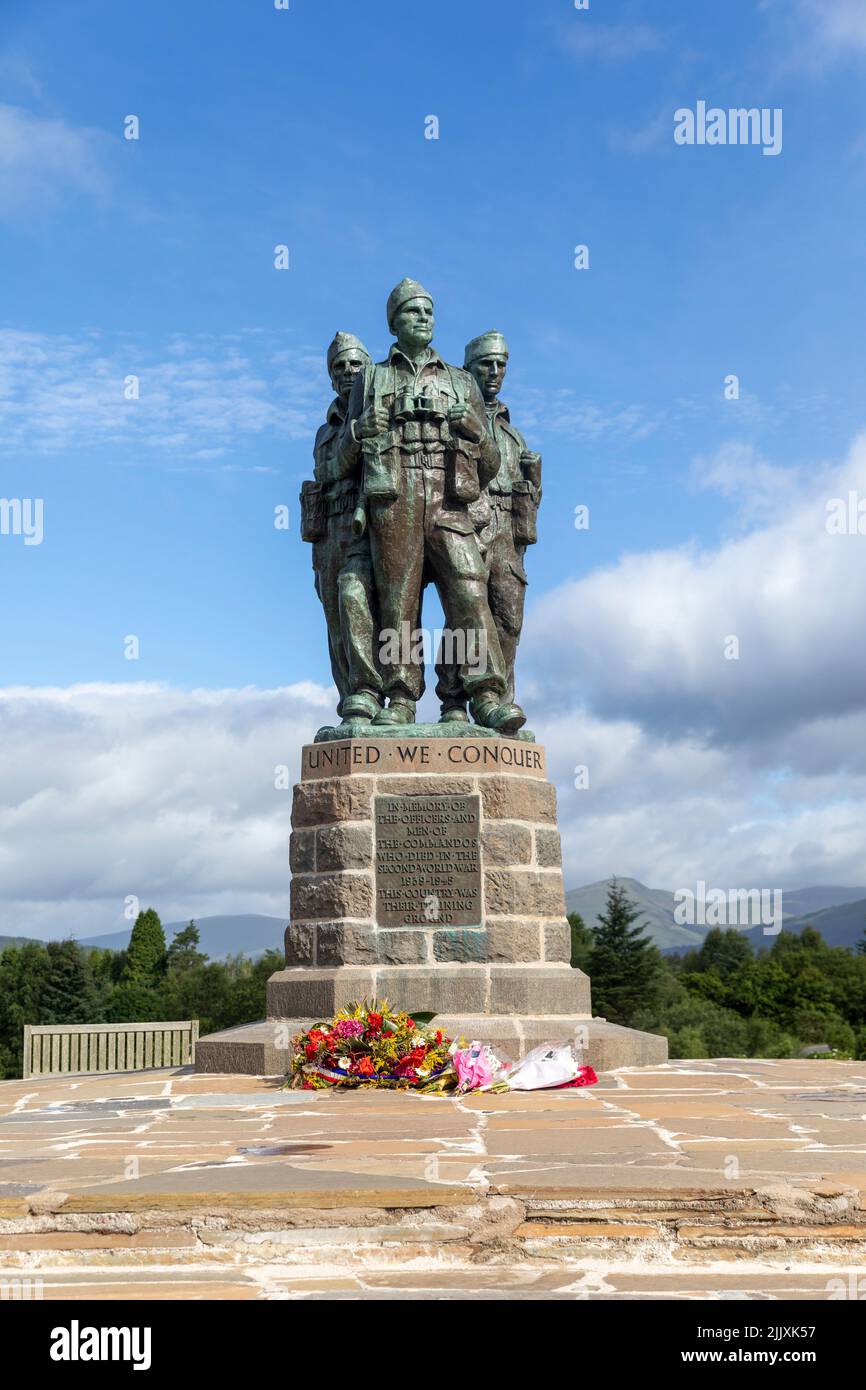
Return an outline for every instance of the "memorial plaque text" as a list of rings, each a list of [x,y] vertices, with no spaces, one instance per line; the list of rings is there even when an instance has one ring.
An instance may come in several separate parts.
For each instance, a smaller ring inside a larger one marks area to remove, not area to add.
[[[376,914],[379,927],[404,927],[469,926],[481,923],[481,883],[479,845],[479,795],[398,796],[375,796],[374,805],[376,844]]]

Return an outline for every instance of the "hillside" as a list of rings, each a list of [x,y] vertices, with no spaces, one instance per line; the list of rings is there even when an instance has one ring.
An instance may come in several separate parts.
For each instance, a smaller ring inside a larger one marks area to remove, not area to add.
[[[257,914],[207,916],[195,921],[200,933],[200,949],[214,961],[242,953],[250,958],[256,958],[269,949],[283,950],[283,936],[288,920]],[[85,947],[96,947],[118,951],[127,948],[131,931],[131,926],[119,932],[79,938],[79,944]],[[186,926],[187,922],[163,923],[167,945],[170,945],[175,933]]]
[[[640,913],[640,919],[646,923],[649,936],[659,948],[684,948],[701,945],[704,933],[701,928],[681,926],[674,921],[674,899],[672,891],[649,888],[633,878],[619,878],[619,882]],[[566,907],[568,912],[578,912],[588,926],[595,926],[597,917],[604,911],[609,880],[601,880],[566,892]]]
[[[820,930],[830,945],[855,946],[866,925],[866,887],[812,886],[783,893],[784,930],[798,932],[808,923]],[[281,950],[287,919],[256,914],[202,916],[197,922],[201,937],[201,948],[213,961],[241,953],[254,959],[270,948]],[[679,951],[701,945],[707,928],[681,925],[674,920],[675,905],[673,891],[648,887],[634,878],[619,878],[648,928],[650,937],[664,951]],[[604,908],[609,880],[602,880],[572,889],[566,893],[567,912],[578,912],[589,926],[593,926]],[[128,944],[132,924],[122,931],[77,938],[82,946],[123,951]],[[0,948],[25,945],[36,939],[25,936],[0,936]],[[773,943],[759,927],[746,932],[756,947]],[[167,944],[187,922],[164,923]]]
[[[798,934],[807,926],[811,926],[821,933],[828,945],[855,948],[858,942],[863,939],[866,928],[866,896],[860,900],[824,909],[793,919],[784,918],[784,931]],[[772,938],[767,938],[759,931],[749,931],[748,935],[756,948],[772,944]]]
[[[866,924],[866,887],[814,886],[800,889],[786,890],[781,897],[785,930],[797,932],[810,922],[833,945],[854,945]],[[662,950],[681,950],[702,944],[707,928],[700,926],[682,926],[674,919],[675,903],[673,891],[649,888],[633,878],[619,878],[620,882],[637,908],[652,940]],[[567,912],[578,912],[588,926],[594,926],[598,916],[604,909],[609,880],[603,880],[566,892]],[[765,935],[760,927],[745,931],[755,947],[772,944],[772,938]]]

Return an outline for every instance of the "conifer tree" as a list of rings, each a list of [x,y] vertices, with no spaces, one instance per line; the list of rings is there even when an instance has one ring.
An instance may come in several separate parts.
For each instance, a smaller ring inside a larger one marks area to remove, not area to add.
[[[97,1021],[94,982],[87,955],[76,941],[70,939],[58,942],[47,942],[46,947],[50,964],[43,986],[39,1009],[39,1018],[32,1021],[43,1024],[92,1023]]]
[[[571,944],[570,964],[574,967],[588,972],[593,942],[593,932],[585,923],[581,915],[576,912],[572,912],[566,917],[570,928]]]
[[[187,970],[207,962],[209,956],[199,951],[200,933],[195,921],[191,919],[187,926],[177,931],[168,950],[166,960],[168,970]]]
[[[661,975],[662,959],[658,950],[644,933],[645,923],[634,925],[639,915],[622,887],[613,878],[608,888],[605,912],[598,916],[589,964],[594,1012],[614,1023],[628,1025],[638,1010],[651,1008],[658,995]]]
[[[156,984],[164,973],[166,953],[165,936],[159,916],[153,908],[139,913],[132,930],[124,975],[124,982],[136,982],[148,986]]]

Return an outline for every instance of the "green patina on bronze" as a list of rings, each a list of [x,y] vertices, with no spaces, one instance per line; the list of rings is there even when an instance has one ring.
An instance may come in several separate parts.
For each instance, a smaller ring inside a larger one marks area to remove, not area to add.
[[[382,682],[377,662],[378,602],[372,574],[369,539],[353,534],[353,519],[359,501],[358,448],[353,453],[344,447],[343,432],[353,381],[371,360],[366,348],[354,335],[338,332],[327,351],[327,365],[336,396],[316,437],[314,448],[314,481],[302,488],[302,536],[313,543],[314,584],[325,614],[332,672],[339,696],[338,711],[344,719],[361,717],[372,718],[382,707]]]
[[[540,456],[531,453],[498,397],[509,353],[502,334],[487,333],[468,344],[463,369],[447,363],[433,347],[433,297],[416,281],[405,279],[389,295],[386,318],[396,340],[384,362],[373,364],[359,339],[339,333],[328,350],[328,366],[336,396],[316,439],[314,480],[302,486],[302,537],[312,542],[316,587],[325,612],[332,669],[339,696],[340,726],[321,729],[316,739],[424,730],[427,736],[516,736],[526,719],[514,701],[514,662],[523,619],[526,546],[535,540],[535,516],[540,497]],[[415,706],[424,689],[424,658],[401,636],[420,629],[423,588],[432,581],[436,586],[458,656],[440,652],[436,667],[443,716],[438,726],[415,725]],[[467,704],[476,724],[469,725]]]
[[[527,545],[537,541],[536,515],[541,498],[541,457],[528,449],[522,433],[512,424],[508,407],[498,398],[506,374],[509,351],[503,334],[493,329],[467,343],[463,363],[476,380],[484,400],[489,429],[500,459],[500,468],[477,502],[470,504],[469,511],[475,525],[488,577],[488,599],[498,633],[506,671],[506,701],[514,703],[514,661],[522,629],[527,579],[524,560]],[[464,703],[458,673],[453,665],[437,664],[437,691],[443,704],[443,719]]]

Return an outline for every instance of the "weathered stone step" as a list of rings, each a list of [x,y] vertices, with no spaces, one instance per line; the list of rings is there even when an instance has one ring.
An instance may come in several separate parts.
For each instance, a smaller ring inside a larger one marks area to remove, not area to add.
[[[590,1259],[605,1262],[650,1255],[665,1265],[742,1258],[815,1262],[839,1257],[861,1263],[866,1256],[866,1219],[833,1219],[813,1207],[810,1217],[792,1221],[756,1205],[743,1194],[730,1194],[725,1207],[720,1202],[605,1204],[597,1200],[581,1207],[573,1200],[550,1209],[551,1204],[466,1193],[465,1200],[438,1207],[410,1205],[309,1208],[264,1201],[212,1207],[206,1214],[187,1194],[162,1194],[150,1209],[45,1213],[0,1222],[0,1271],[131,1266],[320,1265],[337,1268],[409,1266],[418,1261],[462,1265],[519,1260],[557,1262]]]

